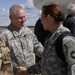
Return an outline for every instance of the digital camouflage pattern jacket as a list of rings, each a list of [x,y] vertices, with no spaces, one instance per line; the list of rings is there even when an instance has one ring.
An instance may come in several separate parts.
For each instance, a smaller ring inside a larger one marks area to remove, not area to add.
[[[65,55],[66,61],[68,64],[67,66],[66,63],[61,60],[57,54],[55,48],[55,42],[58,37],[61,33],[65,31],[70,31],[66,28],[62,26],[64,25],[60,25],[50,38],[49,36],[48,36],[45,42],[44,50],[42,60],[38,63],[33,66],[31,66],[31,67],[27,69],[29,73],[32,72],[36,73],[39,72],[40,72],[44,75],[75,75],[75,71],[74,73],[75,69],[75,38],[72,36],[67,36],[63,38],[63,42],[62,47],[63,45],[63,51]]]
[[[6,28],[8,29],[3,30],[1,34],[0,35],[4,40],[5,41],[7,46],[9,47],[10,51],[11,59],[14,66],[14,72],[15,72],[17,67],[21,66],[25,67],[24,66],[28,68],[29,67],[35,64],[35,54],[39,56],[40,58],[41,56],[43,51],[43,47],[40,42],[39,43],[36,37],[32,31],[28,28],[26,27],[22,27],[21,30],[18,31],[17,29],[16,31],[12,25],[10,25]]]

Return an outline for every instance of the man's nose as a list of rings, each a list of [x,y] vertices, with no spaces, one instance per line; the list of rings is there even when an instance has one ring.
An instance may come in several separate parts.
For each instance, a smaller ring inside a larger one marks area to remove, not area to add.
[[[26,18],[22,18],[22,21],[26,21]]]

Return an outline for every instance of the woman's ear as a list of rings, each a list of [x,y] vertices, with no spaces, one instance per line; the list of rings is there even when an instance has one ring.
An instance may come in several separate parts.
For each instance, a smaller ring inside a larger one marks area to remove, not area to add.
[[[49,21],[51,20],[51,16],[49,15],[47,15],[48,22]]]
[[[12,19],[12,15],[9,15],[10,21]]]

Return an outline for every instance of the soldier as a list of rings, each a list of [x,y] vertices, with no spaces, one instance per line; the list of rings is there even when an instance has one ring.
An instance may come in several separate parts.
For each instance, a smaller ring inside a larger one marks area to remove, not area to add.
[[[10,50],[10,54],[13,66],[13,70],[15,75],[18,71],[19,73],[19,67],[22,67],[20,66],[28,68],[33,65],[35,64],[35,54],[39,56],[40,58],[41,56],[43,51],[43,47],[39,41],[38,41],[36,37],[32,31],[33,30],[31,30],[27,27],[25,25],[26,19],[26,15],[24,9],[19,5],[14,5],[10,7],[9,12],[9,17],[11,21],[10,25],[4,30],[1,32],[0,37],[1,37],[5,40],[4,41]]]
[[[64,21],[63,25],[69,29],[74,36],[75,36],[75,4],[72,4],[72,3],[68,5],[66,11],[67,9],[67,14],[68,14],[65,20]]]
[[[10,57],[10,51],[6,45],[2,38],[0,38],[0,75],[13,75],[13,68],[12,63]]]
[[[64,37],[62,41],[63,54],[64,52],[66,62],[62,61],[58,55],[56,51],[55,45],[56,47],[56,41],[60,35],[64,32],[67,32],[71,34],[70,30],[69,29],[64,27],[62,24],[62,23],[64,19],[64,15],[62,10],[59,5],[55,4],[47,4],[49,5],[44,5],[42,8],[41,21],[45,30],[50,30],[48,31],[52,32],[52,36],[48,36],[45,42],[44,50],[43,54],[42,61],[41,61],[38,63],[34,65],[29,68],[27,68],[27,69],[24,73],[24,75],[32,72],[35,73],[40,72],[44,75],[75,75],[75,38],[74,36],[70,36],[70,35]],[[60,51],[61,53],[61,48]],[[61,57],[61,54],[60,55]]]

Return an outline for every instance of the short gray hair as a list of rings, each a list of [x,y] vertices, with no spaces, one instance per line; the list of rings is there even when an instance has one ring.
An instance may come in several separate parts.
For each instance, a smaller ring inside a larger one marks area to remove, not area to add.
[[[16,14],[16,11],[19,10],[24,10],[22,6],[18,5],[12,5],[9,10],[9,15]]]
[[[69,15],[71,15],[75,13],[75,4],[70,3],[67,7],[67,11]]]

